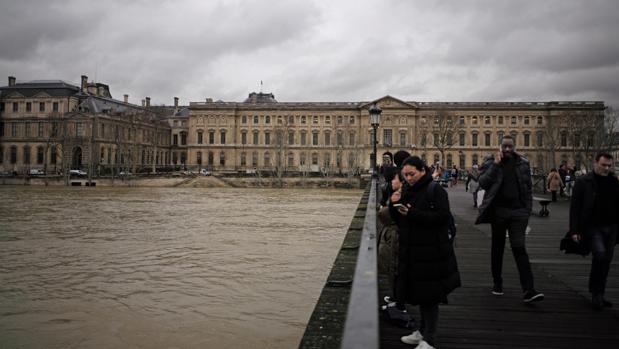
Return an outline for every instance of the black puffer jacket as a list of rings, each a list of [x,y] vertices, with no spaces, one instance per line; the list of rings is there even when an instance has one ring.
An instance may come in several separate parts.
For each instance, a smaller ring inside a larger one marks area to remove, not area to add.
[[[479,215],[475,224],[486,223],[490,223],[493,216],[493,202],[503,182],[503,170],[501,165],[494,162],[494,156],[489,156],[484,159],[482,167],[480,170],[479,185],[485,192],[482,203],[479,207]],[[532,209],[532,183],[530,166],[528,160],[519,154],[515,154],[516,158],[516,176],[519,195],[523,208],[513,213],[517,215],[528,218]]]
[[[400,202],[412,206],[406,216],[402,216],[391,202],[390,211],[398,225],[400,232],[400,252],[399,261],[400,275],[404,278],[405,290],[405,301],[410,304],[430,304],[447,303],[447,295],[455,289],[461,286],[461,282],[454,250],[447,233],[447,224],[450,210],[447,192],[439,185],[435,187],[434,198],[435,209],[431,209],[428,194],[428,186],[432,179],[428,174],[412,186],[407,186]]]
[[[598,190],[593,171],[583,176],[577,178],[573,189],[570,207],[570,218],[569,222],[570,228],[570,232],[582,234],[583,238],[587,239],[586,233],[588,228],[595,223],[591,221],[594,215],[595,200]],[[611,174],[615,189],[615,207],[617,211],[617,216],[619,216],[619,184],[615,176]],[[619,243],[619,238],[616,242]]]

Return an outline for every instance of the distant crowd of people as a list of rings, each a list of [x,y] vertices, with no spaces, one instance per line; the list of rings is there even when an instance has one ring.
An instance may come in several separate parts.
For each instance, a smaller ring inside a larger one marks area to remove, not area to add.
[[[461,176],[465,181],[465,190],[472,194],[474,207],[478,209],[476,224],[489,223],[491,228],[490,265],[492,280],[491,294],[501,297],[504,293],[502,271],[505,242],[509,238],[512,254],[518,270],[523,303],[541,302],[546,296],[537,290],[525,242],[527,229],[532,210],[533,192],[532,172],[528,160],[516,151],[513,137],[507,135],[502,138],[500,150],[486,157],[480,166],[475,165],[463,174],[456,166],[446,171],[437,164],[429,166],[422,159],[403,150],[393,153],[385,152],[379,172],[384,180],[378,215],[383,227],[379,235],[379,273],[387,276],[391,292],[385,299],[387,306],[406,315],[406,304],[419,306],[419,323],[411,334],[401,337],[401,341],[421,349],[435,348],[440,304],[445,304],[450,293],[462,285],[453,243],[455,231],[446,187],[456,187]],[[593,171],[577,173],[565,165],[550,171],[546,183],[554,202],[558,195],[571,197],[569,230],[573,241],[586,246],[593,256],[589,284],[592,306],[596,309],[613,306],[604,296],[605,286],[617,239],[619,218],[619,180],[611,171],[613,157],[607,153],[600,153],[594,158]]]

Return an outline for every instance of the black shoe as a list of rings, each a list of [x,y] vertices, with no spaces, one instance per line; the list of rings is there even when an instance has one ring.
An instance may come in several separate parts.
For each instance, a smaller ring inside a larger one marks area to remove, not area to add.
[[[504,295],[503,289],[502,285],[498,284],[494,284],[493,288],[491,293],[494,295],[499,296]]]
[[[607,299],[602,298],[602,303],[604,307],[612,308],[613,307],[613,303],[609,301],[605,300]]]
[[[604,307],[612,308],[613,304],[605,299],[604,298],[602,294],[593,294],[591,303],[593,308],[597,310],[601,310]]]
[[[544,299],[544,294],[536,291],[533,289],[530,290],[525,292],[523,297],[523,301],[526,303],[541,301]]]

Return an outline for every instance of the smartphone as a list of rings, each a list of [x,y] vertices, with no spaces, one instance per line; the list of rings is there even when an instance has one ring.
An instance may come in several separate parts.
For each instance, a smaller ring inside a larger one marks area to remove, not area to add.
[[[400,203],[397,203],[393,205],[395,208],[407,208],[406,206]]]

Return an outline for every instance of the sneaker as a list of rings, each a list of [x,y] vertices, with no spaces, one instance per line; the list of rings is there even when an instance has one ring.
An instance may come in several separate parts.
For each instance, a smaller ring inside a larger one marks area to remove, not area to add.
[[[523,301],[526,303],[541,301],[544,299],[544,294],[536,291],[533,289],[530,290],[525,292],[523,297]]]
[[[503,289],[502,285],[496,284],[495,283],[492,290],[492,294],[495,295],[499,296],[504,295]]]
[[[423,343],[427,343],[423,341],[423,337],[420,331],[416,330],[411,334],[410,335],[401,337],[401,341],[406,344],[415,345]]]
[[[417,349],[434,349],[436,348],[432,346],[427,342],[423,340],[421,340],[419,344],[414,348]]]

